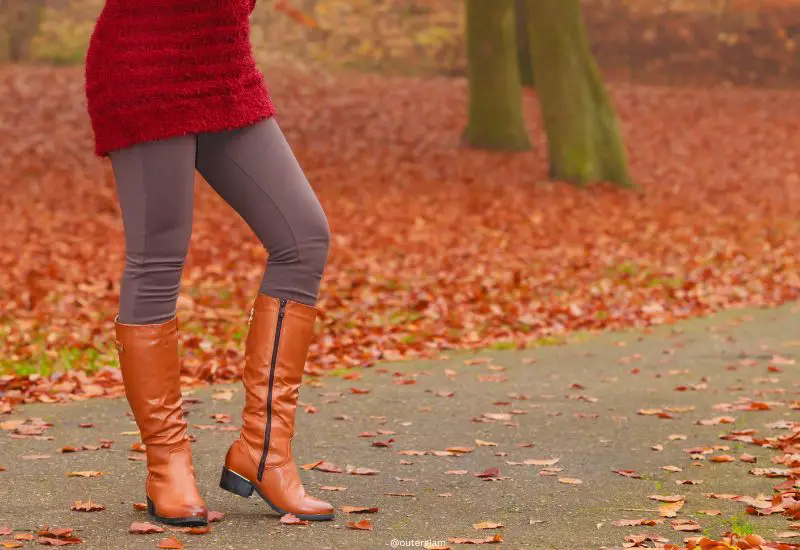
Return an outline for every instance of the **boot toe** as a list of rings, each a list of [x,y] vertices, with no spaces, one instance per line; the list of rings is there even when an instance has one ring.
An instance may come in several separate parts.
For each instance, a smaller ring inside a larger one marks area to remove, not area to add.
[[[308,496],[304,504],[307,511],[304,513],[311,515],[332,515],[334,512],[334,507],[330,503],[314,497]]]
[[[200,518],[207,519],[208,515],[208,509],[203,505],[196,505],[187,507],[185,517]]]

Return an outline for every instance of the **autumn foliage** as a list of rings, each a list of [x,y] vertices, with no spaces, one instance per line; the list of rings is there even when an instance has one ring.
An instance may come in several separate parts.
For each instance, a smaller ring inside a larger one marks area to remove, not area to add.
[[[617,86],[612,90],[629,147],[633,176],[644,191],[576,190],[548,179],[542,147],[520,154],[496,154],[459,148],[459,130],[464,126],[466,97],[464,81],[396,79],[349,75],[324,79],[287,69],[266,71],[280,109],[279,118],[327,212],[333,233],[332,249],[320,296],[321,321],[307,369],[313,372],[371,364],[382,358],[425,356],[448,347],[521,346],[557,340],[566,332],[662,323],[738,305],[770,305],[797,298],[800,287],[797,274],[800,177],[797,170],[798,102],[795,93],[745,90],[698,91]],[[8,67],[0,75],[7,92],[0,103],[0,115],[26,131],[7,137],[0,192],[0,333],[4,372],[0,387],[6,401],[61,399],[68,394],[102,395],[119,380],[110,338],[123,260],[122,230],[110,166],[92,157],[89,131],[81,96],[81,70]],[[235,379],[242,363],[242,335],[247,309],[258,285],[264,253],[254,236],[204,183],[198,185],[193,240],[179,303],[185,374],[195,380]],[[543,139],[534,96],[527,96],[528,125],[540,146]],[[37,373],[69,371],[48,382]],[[93,383],[83,372],[98,372]]]

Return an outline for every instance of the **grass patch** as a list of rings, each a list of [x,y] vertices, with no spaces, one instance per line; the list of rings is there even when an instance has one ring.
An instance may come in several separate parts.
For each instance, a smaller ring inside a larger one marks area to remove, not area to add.
[[[53,372],[62,371],[79,370],[91,374],[96,372],[104,366],[118,366],[118,359],[112,349],[100,350],[93,348],[85,348],[70,347],[60,349],[51,355],[41,353],[34,357],[21,360],[14,360],[6,359],[0,360],[0,374],[12,374],[22,376],[37,374],[43,376],[50,376]]]
[[[512,341],[498,341],[489,345],[487,349],[496,350],[513,350],[517,348],[516,342]]]
[[[740,537],[744,537],[755,533],[755,526],[748,518],[740,514],[732,517],[729,521],[731,532],[732,532]]]

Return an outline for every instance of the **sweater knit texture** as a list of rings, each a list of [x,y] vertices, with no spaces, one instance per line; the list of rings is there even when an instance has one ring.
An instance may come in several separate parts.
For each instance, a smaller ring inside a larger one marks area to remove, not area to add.
[[[227,130],[246,126],[273,115],[275,111],[261,72],[255,62],[250,41],[250,16],[256,0],[107,0],[95,25],[85,59],[85,89],[88,112],[94,134],[96,156],[107,157],[110,151],[149,141],[188,134]]]

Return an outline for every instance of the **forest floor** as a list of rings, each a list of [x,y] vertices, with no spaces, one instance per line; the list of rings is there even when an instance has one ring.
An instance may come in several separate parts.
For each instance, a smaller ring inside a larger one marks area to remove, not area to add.
[[[461,79],[380,78],[374,75],[314,75],[286,70],[267,70],[267,79],[279,108],[278,119],[326,210],[334,238],[321,288],[319,335],[310,352],[309,373],[340,373],[381,360],[434,356],[451,348],[520,348],[557,343],[568,333],[660,324],[740,305],[775,305],[800,298],[800,93],[791,91],[681,89],[616,85],[612,87],[638,192],[602,186],[580,189],[547,180],[546,146],[533,93],[524,99],[534,148],[526,153],[500,154],[461,148],[458,141],[466,120],[466,82]],[[124,242],[110,162],[95,158],[83,95],[82,71],[76,68],[4,67],[0,69],[0,118],[5,126],[0,169],[0,367],[0,398],[5,403],[64,400],[74,396],[119,395],[121,387],[111,340],[124,254]],[[193,235],[179,305],[187,382],[234,380],[240,368],[246,315],[262,274],[265,252],[243,221],[198,176]]]

